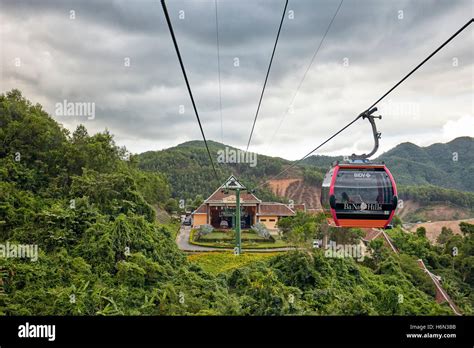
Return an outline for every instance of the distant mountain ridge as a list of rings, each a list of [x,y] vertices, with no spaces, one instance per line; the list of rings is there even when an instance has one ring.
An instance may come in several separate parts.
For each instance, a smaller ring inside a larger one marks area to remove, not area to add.
[[[405,185],[432,185],[464,191],[474,192],[474,137],[459,137],[447,143],[436,143],[426,147],[421,147],[409,142],[402,143],[382,154],[373,161],[378,162],[385,162],[394,176],[398,184]],[[319,167],[329,167],[331,163],[337,160],[343,160],[342,156],[323,156],[315,155],[309,157],[303,161],[304,164]]]
[[[423,148],[408,142],[400,144],[378,157],[375,161],[384,161],[390,169],[400,187],[414,186],[419,187],[424,187],[423,192],[430,192],[429,186],[433,186],[467,192],[474,192],[474,137],[459,137],[445,144],[438,143]],[[203,141],[196,140],[183,143],[171,148],[158,151],[148,151],[137,156],[141,169],[162,172],[167,176],[172,188],[174,198],[192,198],[199,194],[204,196],[213,192],[221,183],[216,180]],[[293,162],[285,159],[262,155],[258,155],[258,163],[256,167],[251,167],[247,164],[217,163],[218,151],[226,148],[239,150],[233,147],[213,141],[207,141],[221,181],[231,173],[240,177],[251,189],[271,177],[275,175]],[[313,155],[303,161],[302,168],[296,167],[284,174],[279,179],[293,179],[298,178],[306,183],[304,187],[313,186],[318,187],[324,172],[335,160],[342,160],[342,157]],[[271,196],[271,190],[259,192],[262,199],[277,199]],[[308,174],[313,174],[314,181],[307,181]],[[444,198],[451,194],[445,191]]]
[[[235,174],[251,189],[258,185],[263,178],[275,175],[291,162],[280,158],[258,155],[257,160],[257,165],[253,167],[246,163],[218,163],[219,150],[225,150],[226,147],[235,150],[239,149],[213,141],[208,141],[209,149],[220,180],[217,180],[214,173],[203,141],[189,141],[170,148],[159,151],[150,151],[137,155],[140,168],[149,171],[157,171],[165,174],[171,184],[173,196],[178,199],[193,198],[197,195],[208,196],[218,188],[230,174]],[[278,198],[267,189],[262,189],[259,193],[262,200],[277,200]]]
[[[399,184],[410,185],[432,185],[464,191],[474,192],[474,138],[470,137],[459,137],[447,143],[438,143],[425,147],[420,147],[409,142],[400,144],[377,158],[378,161],[384,161],[390,169]]]

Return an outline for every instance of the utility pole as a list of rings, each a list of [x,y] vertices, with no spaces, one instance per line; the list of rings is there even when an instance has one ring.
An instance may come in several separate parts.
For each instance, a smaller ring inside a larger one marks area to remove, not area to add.
[[[237,254],[240,255],[241,253],[241,222],[240,201],[240,188],[237,188],[236,191],[236,249],[235,249]]]
[[[246,190],[246,189],[232,174],[227,181],[225,185],[226,191],[235,191],[236,195],[236,202],[235,221],[236,245],[234,249],[236,255],[240,255],[242,253],[241,240],[241,215],[240,196],[240,192]]]

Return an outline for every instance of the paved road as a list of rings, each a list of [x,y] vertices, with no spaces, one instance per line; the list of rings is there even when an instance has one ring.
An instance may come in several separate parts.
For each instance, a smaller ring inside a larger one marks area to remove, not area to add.
[[[190,226],[186,226],[182,225],[176,239],[177,244],[179,249],[183,250],[184,251],[212,251],[216,250],[215,248],[211,248],[195,245],[189,243],[189,239],[191,228]]]
[[[182,225],[176,238],[176,242],[178,246],[178,248],[184,251],[195,252],[223,251],[227,250],[228,251],[234,250],[230,248],[217,248],[207,247],[191,244],[189,242],[189,238],[191,227]],[[244,252],[278,252],[285,251],[294,250],[294,248],[271,248],[269,249],[243,249]]]

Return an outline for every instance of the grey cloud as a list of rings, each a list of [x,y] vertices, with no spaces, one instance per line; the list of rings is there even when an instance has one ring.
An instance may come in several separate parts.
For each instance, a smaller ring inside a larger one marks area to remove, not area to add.
[[[2,92],[12,88],[21,88],[34,102],[41,101],[49,112],[54,112],[54,103],[64,99],[96,101],[98,118],[85,124],[91,132],[107,128],[135,152],[171,146],[184,139],[200,139],[199,131],[159,1],[151,0],[129,1],[21,1],[1,0]],[[294,11],[295,18],[285,20],[253,139],[251,149],[291,158],[304,154],[332,131],[354,117],[467,20],[472,10],[471,1],[363,1],[345,0],[295,101],[294,114],[287,115],[272,144],[268,144],[339,2],[330,0],[291,0],[288,9]],[[245,148],[285,1],[218,0],[224,139],[227,143]],[[418,120],[402,115],[385,117],[381,125],[390,145],[423,137],[424,141],[435,140],[449,119],[456,121],[461,115],[472,116],[472,76],[473,69],[472,34],[465,32],[391,96],[395,103],[412,102],[423,106]],[[177,38],[207,137],[220,142],[221,138],[218,92],[214,1],[182,1],[167,1]],[[327,147],[324,151],[349,151],[365,145],[368,125],[363,125]],[[15,57],[21,57],[24,64],[18,69],[11,63]],[[74,127],[79,120],[61,120],[69,127]],[[342,68],[343,57],[349,57],[350,67]],[[69,20],[70,9],[76,10],[76,20]],[[460,61],[456,70],[451,64],[453,56]],[[240,68],[233,67],[234,57],[240,58]],[[124,67],[124,57],[130,57],[131,67]],[[178,19],[180,9],[185,11],[185,20]],[[178,113],[179,104],[187,110],[184,115]],[[398,19],[398,10],[403,10],[404,20]],[[458,135],[470,135],[468,129]]]

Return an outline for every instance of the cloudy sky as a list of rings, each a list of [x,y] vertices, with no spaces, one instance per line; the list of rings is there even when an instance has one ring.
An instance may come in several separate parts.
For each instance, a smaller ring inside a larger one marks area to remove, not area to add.
[[[40,103],[56,120],[72,131],[81,122],[92,133],[108,129],[114,134],[117,142],[135,153],[161,149],[201,137],[159,0],[114,1],[0,0],[0,93],[18,87],[29,100]],[[421,0],[415,1],[345,0],[303,82],[302,78],[339,4],[340,0],[290,0],[251,145],[250,151],[292,159],[298,159],[365,109],[473,16],[473,0]],[[222,110],[219,101],[215,0],[167,0],[168,9],[207,138],[245,149],[247,143],[284,5],[284,0],[217,0],[218,11]],[[459,136],[474,136],[473,94],[474,60],[474,25],[471,25],[388,97],[378,105],[383,118],[378,124],[382,134],[381,153],[406,140],[421,145],[448,141]],[[369,151],[372,145],[370,125],[362,120],[321,149],[321,154],[347,154]],[[56,105],[65,101],[95,103],[95,118],[90,120],[86,115],[66,116],[56,115]]]

